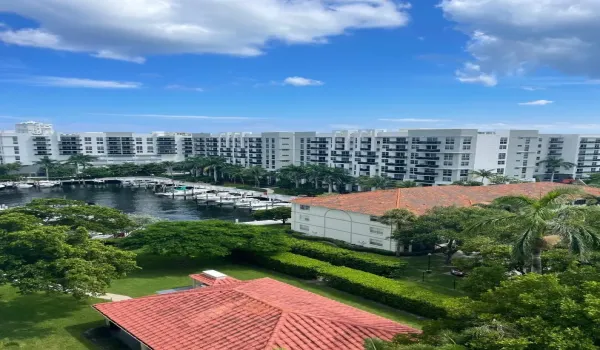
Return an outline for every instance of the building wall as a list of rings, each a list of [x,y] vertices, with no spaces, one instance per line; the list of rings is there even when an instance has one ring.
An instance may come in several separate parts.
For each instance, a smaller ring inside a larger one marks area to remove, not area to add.
[[[396,241],[391,239],[391,227],[378,222],[375,217],[363,214],[338,210],[315,206],[304,206],[294,203],[292,207],[292,213],[291,224],[294,231],[300,232],[308,235],[338,239],[350,243],[362,246],[387,250],[392,251],[396,251]]]

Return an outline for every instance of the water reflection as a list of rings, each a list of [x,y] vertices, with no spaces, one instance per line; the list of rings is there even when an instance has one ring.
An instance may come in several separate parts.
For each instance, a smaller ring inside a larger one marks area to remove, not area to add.
[[[127,187],[121,187],[114,185],[92,186],[83,186],[76,185],[63,187],[36,189],[0,189],[0,204],[5,204],[10,207],[26,204],[34,198],[64,198],[92,202],[101,205],[116,208],[127,213],[145,214],[171,220],[184,220],[215,219],[248,221],[252,219],[249,210],[234,209],[226,207],[222,208],[212,206],[207,207],[201,204],[198,208],[194,200],[179,198],[169,198],[155,195],[151,190],[143,188]]]

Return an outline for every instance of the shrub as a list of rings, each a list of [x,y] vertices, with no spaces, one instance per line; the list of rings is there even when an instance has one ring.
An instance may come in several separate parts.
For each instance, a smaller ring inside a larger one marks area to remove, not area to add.
[[[389,276],[401,268],[408,264],[396,257],[386,256],[364,252],[358,252],[342,248],[332,246],[325,243],[314,242],[296,239],[292,239],[292,252],[301,255],[317,259],[328,262],[334,265],[344,266],[364,271],[383,276]]]
[[[310,196],[316,196],[322,194],[326,192],[326,190],[321,188],[316,189],[314,188],[275,188],[274,191],[275,194],[277,194],[295,196],[303,195]]]
[[[255,261],[262,266],[279,272],[305,279],[317,279],[319,269],[330,266],[328,263],[318,260],[290,253],[281,253],[268,257],[255,257]]]
[[[335,244],[336,246],[355,251],[364,252],[369,252],[381,255],[395,256],[395,252],[390,251],[381,249],[360,246],[351,244],[345,241],[340,240],[332,238],[316,236],[312,236],[290,230],[290,234],[295,238],[303,240],[311,241],[328,242]]]
[[[335,266],[323,266],[319,268],[319,276],[323,277],[330,287],[356,295],[399,309],[423,316],[433,318],[444,317],[447,313],[447,308],[454,298],[447,296],[432,292],[424,288],[416,282],[400,280],[395,280],[365,272],[345,267]]]

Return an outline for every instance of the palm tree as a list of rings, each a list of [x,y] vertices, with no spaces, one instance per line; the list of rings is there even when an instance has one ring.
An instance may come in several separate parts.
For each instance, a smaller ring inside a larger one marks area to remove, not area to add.
[[[488,180],[492,179],[495,175],[495,171],[492,169],[488,170],[484,169],[481,169],[477,170],[472,170],[470,174],[475,177],[480,178],[483,185],[486,185],[485,180],[488,179]]]
[[[394,209],[387,211],[384,215],[379,218],[379,221],[384,224],[392,226],[392,237],[389,238],[394,237],[398,242],[396,250],[396,254],[399,255],[400,251],[401,243],[400,234],[401,230],[406,229],[412,225],[416,221],[417,217],[411,212],[405,209]]]
[[[47,156],[45,156],[39,160],[34,162],[35,165],[39,165],[41,167],[45,169],[46,178],[48,181],[49,177],[49,173],[50,169],[58,164],[59,163],[55,160],[51,159]]]
[[[417,183],[414,181],[409,180],[405,181],[399,181],[395,184],[397,188],[408,188],[417,187]]]
[[[279,175],[283,178],[294,182],[297,189],[300,185],[300,181],[304,178],[306,174],[306,170],[304,166],[288,165],[290,166],[282,167],[279,171]]]
[[[373,181],[371,177],[367,176],[359,176],[357,180],[358,185],[359,185],[361,190],[366,189],[364,188],[372,189],[373,187]]]
[[[325,168],[327,169],[322,175],[323,181],[328,184],[328,193],[332,193],[334,184],[339,184],[346,181],[348,176],[346,173],[345,169],[341,168]]]
[[[574,167],[575,165],[574,163],[568,162],[561,158],[551,157],[549,157],[545,159],[538,162],[538,164],[545,164],[547,169],[551,171],[551,177],[550,182],[554,182],[554,180],[555,174],[557,169],[563,168],[566,170],[568,170]]]
[[[244,181],[245,169],[243,166],[239,165],[228,165],[224,167],[223,172],[227,174],[232,182],[235,183],[238,178],[241,180],[242,184],[244,184]]]
[[[569,247],[572,253],[578,253],[584,258],[586,253],[589,249],[600,245],[600,234],[596,226],[597,221],[600,216],[600,209],[596,206],[571,206],[572,201],[585,196],[578,188],[565,187],[556,189],[537,199],[520,196],[509,196],[496,199],[491,206],[505,209],[470,226],[466,232],[478,233],[487,228],[507,227],[518,233],[513,249],[514,254],[521,262],[526,257],[531,257],[532,263],[532,273],[542,273],[541,253],[546,247],[545,239],[549,236],[556,236]]]
[[[246,169],[246,173],[254,179],[256,187],[259,188],[260,186],[260,181],[267,173],[267,171],[263,168],[259,166],[254,166]]]
[[[219,178],[219,171],[227,164],[225,159],[221,157],[211,157],[207,160],[208,164],[204,167],[204,171],[212,171],[214,179],[214,182],[217,183]]]
[[[190,173],[195,177],[197,177],[200,170],[202,170],[207,166],[209,162],[208,158],[206,158],[197,156],[195,157],[187,157],[183,164],[186,169],[190,170]]]
[[[163,161],[161,164],[167,171],[172,178],[173,175],[173,169],[177,164],[176,162],[170,161]]]
[[[21,162],[18,162],[17,160],[17,162],[5,164],[5,168],[8,172],[19,171],[22,167],[22,166]]]
[[[386,189],[391,187],[394,185],[394,181],[389,178],[386,176],[374,175],[376,176],[371,177],[371,186],[376,189]]]
[[[321,165],[317,165],[311,164],[306,167],[306,175],[309,181],[313,181],[315,189],[318,189],[320,181],[323,177],[329,170],[329,168],[325,166]]]
[[[76,170],[76,173],[79,173],[79,166],[81,166],[83,170],[85,170],[87,166],[91,165],[93,161],[94,161],[98,158],[96,157],[91,155],[83,154],[75,154],[70,156],[68,160],[64,163],[74,165]]]

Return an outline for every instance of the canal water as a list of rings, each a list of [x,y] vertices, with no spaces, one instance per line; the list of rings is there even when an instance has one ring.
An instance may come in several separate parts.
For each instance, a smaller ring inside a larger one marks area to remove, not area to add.
[[[194,200],[179,198],[171,198],[155,195],[151,189],[132,187],[121,187],[117,185],[87,186],[75,185],[71,186],[36,189],[0,189],[0,203],[12,207],[25,204],[36,198],[64,198],[89,202],[118,209],[126,213],[143,214],[170,220],[197,220],[214,219],[248,221],[252,220],[249,209],[234,209],[230,207],[219,207],[202,205],[198,206]]]

